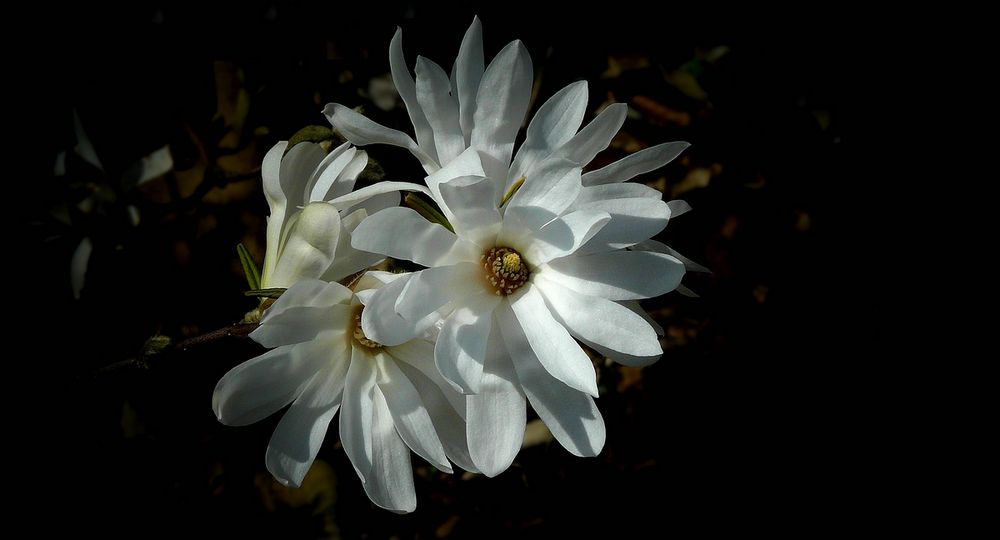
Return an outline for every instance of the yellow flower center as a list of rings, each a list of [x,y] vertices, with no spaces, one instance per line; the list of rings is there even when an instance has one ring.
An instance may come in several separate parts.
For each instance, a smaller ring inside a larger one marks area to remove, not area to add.
[[[373,340],[367,338],[362,328],[361,321],[361,316],[362,310],[358,310],[355,316],[355,325],[353,333],[353,336],[356,342],[360,345],[368,348],[375,349],[382,348],[383,345]]]
[[[496,247],[485,252],[481,257],[487,281],[492,287],[497,295],[504,296],[511,294],[519,288],[527,281],[530,274],[528,268],[517,251],[507,247]]]

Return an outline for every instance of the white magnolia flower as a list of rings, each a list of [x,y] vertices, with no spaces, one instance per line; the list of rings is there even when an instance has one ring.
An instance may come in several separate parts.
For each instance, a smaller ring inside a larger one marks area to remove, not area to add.
[[[271,210],[267,228],[267,245],[261,281],[261,288],[286,288],[305,278],[337,281],[374,265],[383,257],[355,250],[351,245],[350,233],[364,218],[384,208],[397,206],[399,202],[398,190],[425,191],[422,186],[400,182],[383,182],[352,192],[357,177],[368,163],[367,153],[346,143],[327,154],[319,144],[304,141],[287,150],[287,140],[275,145],[264,158],[262,168],[265,195]]]
[[[464,469],[476,471],[468,456],[464,424],[465,400],[440,377],[433,364],[433,344],[418,338],[386,347],[367,338],[359,327],[364,300],[385,283],[392,285],[399,275],[369,271],[355,285],[356,294],[339,283],[305,279],[290,287],[266,312],[260,327],[250,335],[256,342],[273,349],[232,369],[219,381],[213,396],[213,408],[220,421],[228,425],[245,425],[259,421],[291,403],[275,430],[266,451],[266,468],[283,484],[298,487],[315,459],[334,415],[340,410],[339,430],[342,444],[373,503],[396,512],[412,512],[416,504],[409,454],[412,450],[441,471],[452,472],[449,458]]]
[[[355,144],[387,143],[408,148],[428,170],[427,185],[453,230],[428,222],[408,208],[390,209],[368,219],[356,229],[353,246],[430,267],[397,281],[376,293],[362,322],[365,333],[386,344],[407,340],[435,318],[442,320],[435,352],[436,367],[457,389],[469,395],[468,437],[473,463],[486,474],[495,475],[507,468],[519,449],[524,430],[526,398],[563,446],[576,455],[593,456],[601,450],[605,438],[604,423],[592,398],[597,396],[596,371],[576,339],[627,365],[647,365],[661,356],[656,327],[636,301],[677,289],[686,267],[683,260],[647,241],[665,227],[672,214],[686,209],[682,203],[664,203],[661,192],[625,181],[666,164],[687,147],[687,143],[667,143],[637,153],[601,169],[583,174],[581,169],[606,148],[623,123],[628,108],[622,104],[609,106],[581,131],[587,103],[587,82],[572,83],[544,103],[528,126],[525,140],[511,161],[515,137],[528,108],[532,80],[531,60],[520,41],[512,42],[484,69],[480,23],[476,19],[465,36],[450,81],[436,64],[418,57],[415,83],[404,65],[399,31],[389,48],[393,77],[414,124],[418,143],[403,133],[380,126],[341,105],[329,104],[325,112],[333,125]],[[388,317],[373,317],[373,313],[398,314],[410,327]]]

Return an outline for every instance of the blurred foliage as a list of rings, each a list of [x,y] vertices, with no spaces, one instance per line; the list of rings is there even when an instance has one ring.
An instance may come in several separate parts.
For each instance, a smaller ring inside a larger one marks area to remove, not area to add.
[[[467,538],[623,535],[688,528],[707,532],[816,515],[822,510],[803,490],[838,471],[835,463],[816,470],[817,448],[828,444],[807,404],[834,364],[819,360],[827,344],[818,338],[818,301],[826,294],[817,267],[842,173],[838,168],[844,132],[838,99],[846,78],[836,48],[812,22],[733,33],[716,25],[722,15],[679,10],[666,19],[635,11],[611,18],[584,10],[555,20],[501,7],[482,10],[488,56],[516,37],[529,46],[538,77],[534,107],[570,81],[590,80],[590,115],[613,101],[631,105],[626,125],[594,168],[651,145],[679,139],[694,143],[681,159],[638,180],[695,207],[656,237],[713,271],[684,278],[700,299],[671,294],[644,303],[665,330],[663,360],[642,371],[596,360],[609,439],[598,458],[575,459],[533,426],[532,445],[498,478],[438,473],[414,456],[419,504],[415,514],[400,517],[372,507],[332,431],[302,490],[288,490],[272,480],[264,468],[264,449],[278,417],[238,430],[217,424],[210,407],[214,383],[230,368],[262,351],[237,330],[208,342],[184,340],[230,326],[260,302],[243,294],[247,288],[237,244],[259,265],[263,258],[267,207],[260,186],[260,161],[269,147],[308,126],[316,126],[306,140],[329,139],[320,111],[330,101],[362,107],[372,119],[408,132],[410,123],[401,104],[386,87],[387,47],[396,23],[404,26],[410,65],[418,52],[449,67],[472,12],[389,3],[340,12],[331,4],[250,2],[187,6],[142,2],[117,11],[114,25],[87,5],[69,8],[49,80],[52,107],[38,113],[56,135],[39,141],[40,159],[27,186],[34,202],[23,214],[40,297],[33,300],[70,324],[45,346],[44,365],[55,377],[57,409],[72,412],[50,445],[58,478],[34,505],[74,519],[36,523],[40,535],[52,527],[128,535],[312,538]],[[404,150],[377,146],[367,149],[383,169],[369,170],[359,186],[382,179],[420,181],[420,167]],[[70,290],[70,261],[84,237],[93,244],[79,301]],[[135,164],[166,145],[173,160],[170,170],[139,184]],[[74,113],[100,159],[100,169],[81,156]],[[59,152],[64,152],[63,176],[52,175]]]

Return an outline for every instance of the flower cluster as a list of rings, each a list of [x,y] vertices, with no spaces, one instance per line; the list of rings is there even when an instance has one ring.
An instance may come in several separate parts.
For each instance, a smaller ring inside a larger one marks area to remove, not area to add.
[[[524,142],[514,152],[515,138],[529,109],[533,72],[530,57],[520,41],[511,42],[486,66],[478,18],[465,33],[452,73],[419,56],[413,78],[404,60],[400,30],[390,42],[392,79],[413,122],[416,138],[377,124],[342,104],[329,104],[323,112],[348,142],[326,154],[318,144],[277,145],[264,159],[263,176],[271,213],[262,286],[288,288],[266,312],[252,338],[272,350],[229,371],[217,385],[213,405],[219,420],[235,426],[255,422],[289,405],[268,446],[266,462],[271,474],[287,485],[301,484],[338,409],[340,439],[373,503],[400,513],[416,508],[409,453],[410,449],[438,469],[450,473],[452,464],[493,477],[508,468],[521,447],[529,404],[565,449],[578,456],[595,456],[605,444],[605,426],[593,399],[599,396],[594,365],[581,344],[628,366],[644,366],[660,358],[659,329],[637,302],[677,289],[686,270],[701,268],[651,238],[689,207],[681,201],[664,202],[658,190],[626,181],[670,162],[688,143],[667,143],[640,151],[608,166],[584,173],[583,169],[608,146],[626,118],[626,105],[610,105],[581,130],[587,107],[587,82],[569,84],[544,103],[530,121]],[[384,181],[354,192],[354,181],[368,160],[361,145],[388,144],[408,148],[428,173],[423,184]],[[384,257],[410,261],[422,270],[396,274],[371,270]],[[400,190],[417,192],[429,212],[398,206]]]

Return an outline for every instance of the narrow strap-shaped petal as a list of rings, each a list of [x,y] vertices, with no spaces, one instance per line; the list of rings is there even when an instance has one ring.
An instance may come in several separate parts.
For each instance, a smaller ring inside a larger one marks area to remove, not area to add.
[[[582,187],[580,183],[581,168],[576,162],[561,158],[550,158],[541,163],[535,168],[531,178],[527,178],[505,206],[505,212],[522,212],[518,214],[528,227],[536,229],[552,218],[545,219],[546,216],[557,216],[575,201]],[[538,213],[535,209],[544,211]]]
[[[429,190],[424,186],[410,182],[386,181],[382,181],[374,184],[340,196],[329,202],[342,211],[346,211],[365,201],[374,196],[386,193],[402,191],[425,193],[424,194],[430,195]]]
[[[478,393],[487,351],[488,338],[492,327],[492,311],[500,301],[497,296],[486,293],[481,293],[465,300],[463,304],[454,310],[444,322],[435,345],[434,360],[439,372],[453,387],[456,391],[465,394]]]
[[[588,99],[587,81],[579,81],[568,85],[555,94],[543,104],[535,114],[528,126],[525,141],[520,147],[512,163],[506,184],[510,186],[522,176],[530,176],[534,165],[540,160],[549,155],[568,141],[577,133],[584,116]]]
[[[601,211],[608,212],[612,220],[581,249],[580,253],[593,253],[618,249],[630,246],[648,239],[663,230],[671,217],[671,212],[667,204],[660,199],[646,198],[629,198],[595,201],[573,206],[578,210]]]
[[[611,216],[605,212],[588,210],[579,210],[559,217],[549,222],[531,236],[527,244],[527,248],[523,254],[529,263],[536,266],[544,264],[554,259],[563,257],[573,254],[585,245],[611,221]]]
[[[406,284],[395,303],[395,311],[404,318],[410,320],[419,320],[453,300],[457,300],[486,291],[486,286],[482,268],[479,263],[463,262],[452,265],[432,267],[415,273]]]
[[[585,186],[592,186],[605,184],[625,182],[641,174],[653,171],[669,163],[691,145],[686,142],[668,142],[638,151],[604,167],[584,174],[582,181]]]
[[[302,279],[317,279],[322,277],[334,261],[337,245],[341,240],[340,215],[335,206],[324,202],[314,202],[305,206],[289,229],[273,272],[266,283],[266,287],[289,287]]]
[[[538,272],[545,272],[547,277],[579,293],[592,296],[598,296],[611,300],[627,300],[649,298],[670,292],[679,284],[684,273],[684,265],[674,257],[659,253],[639,251],[617,251],[583,256],[579,255],[554,260],[540,268]]]
[[[262,323],[266,323],[270,319],[290,308],[307,307],[327,307],[337,304],[349,305],[352,294],[349,289],[338,283],[328,282],[316,279],[304,279],[289,287],[265,312]]]
[[[330,103],[324,108],[323,113],[331,124],[335,128],[352,143],[359,146],[364,146],[372,144],[386,144],[406,148],[419,160],[425,171],[429,174],[435,171],[439,168],[436,158],[425,151],[408,135],[402,132],[385,127],[373,121],[345,106],[335,103]]]
[[[301,395],[296,399],[277,425],[269,443],[265,457],[265,462],[268,469],[279,482],[287,486],[299,487],[321,448],[331,421],[340,406],[344,385],[344,376],[347,366],[346,360],[334,364],[315,375]]]
[[[574,335],[613,350],[635,356],[654,356],[662,353],[655,330],[640,316],[631,310],[617,303],[599,297],[582,295],[547,279],[543,276],[537,276],[535,283],[555,317]]]
[[[647,240],[637,244],[631,248],[634,250],[649,251],[667,254],[677,259],[683,263],[686,271],[704,273],[711,273],[710,269],[684,256],[671,247],[661,242],[654,240]]]
[[[250,334],[251,339],[266,347],[272,347],[294,343],[300,343],[312,340],[321,334],[333,329],[342,332],[346,332],[352,318],[352,308],[348,305],[338,304],[333,306],[323,307],[297,307],[289,308],[274,316],[268,318],[267,322],[261,325]]]
[[[485,68],[481,22],[477,15],[464,35],[454,67],[455,84],[460,110],[460,124],[464,135],[466,146],[471,143],[477,101],[477,96]]]
[[[311,181],[305,185],[304,202],[327,201],[334,198],[333,193],[344,169],[350,164],[358,152],[358,148],[351,146],[348,142],[332,151],[314,173]],[[353,186],[355,178],[351,178],[348,182]],[[351,190],[347,189],[345,193]]]
[[[450,83],[448,76],[439,65],[423,57],[418,57],[416,67],[416,97],[426,115],[432,131],[439,164],[445,164],[459,155],[467,147],[459,120],[458,102],[449,94]]]
[[[487,249],[495,244],[497,234],[501,225],[501,215],[494,201],[495,185],[491,180],[480,176],[464,176],[442,183],[438,185],[443,203],[442,208],[447,207],[450,214],[449,219],[457,234],[468,241],[475,243],[483,249]]]
[[[373,391],[376,379],[376,372],[373,360],[369,354],[358,347],[352,347],[352,355],[345,382],[339,425],[339,429],[342,445],[360,478],[364,482],[372,475],[372,455]]]
[[[409,116],[414,127],[418,144],[425,153],[439,163],[432,129],[417,97],[415,82],[406,64],[402,46],[402,29],[398,27],[390,44],[389,60],[393,82],[406,107]]]
[[[508,351],[513,358],[518,380],[523,391],[542,420],[562,446],[575,455],[591,457],[597,455],[603,447],[606,437],[604,422],[591,396],[570,387],[552,376],[543,366],[523,331],[524,327],[519,325],[510,310],[506,309],[499,314],[503,330],[503,337]]]
[[[529,104],[533,77],[532,63],[528,52],[520,41],[514,41],[507,45],[495,58],[486,69],[479,87],[470,146],[477,148],[483,155],[483,166],[487,174],[498,186],[500,192],[505,186],[516,135],[524,119]]]
[[[511,297],[509,304],[534,354],[547,372],[570,387],[597,397],[598,393],[595,369],[590,359],[565,328],[552,316],[536,286],[528,285]],[[516,356],[512,358],[516,365],[519,360]]]
[[[370,216],[355,229],[352,235],[352,244],[355,248],[400,259],[409,260],[421,265],[429,267],[479,258],[479,246],[463,240],[439,224],[429,222],[412,209],[399,207],[386,209]]]
[[[372,391],[373,408],[371,429],[372,437],[372,464],[371,473],[364,483],[365,490],[370,499],[380,507],[398,513],[409,513],[416,509],[416,499],[409,451],[397,431],[385,395],[379,387],[375,386]]]
[[[282,230],[285,224],[287,206],[284,193],[281,189],[280,180],[280,165],[282,157],[287,146],[287,141],[280,141],[269,150],[262,161],[261,171],[263,182],[263,190],[270,209],[270,214],[267,220],[266,239],[266,250],[262,272],[262,283],[265,287],[278,260]]]
[[[377,384],[387,402],[396,430],[408,447],[439,470],[449,473],[453,472],[431,419],[416,389],[410,380],[398,367],[394,358],[381,350],[375,355],[379,370]]]
[[[470,455],[475,466],[487,476],[492,477],[498,475],[509,467],[521,447],[526,423],[526,402],[496,321],[490,335],[485,363],[479,393],[467,397],[467,433]]]
[[[559,149],[555,155],[561,156],[582,166],[586,165],[600,152],[606,149],[623,124],[627,114],[627,108],[625,104],[616,103],[607,107],[592,121]]]

